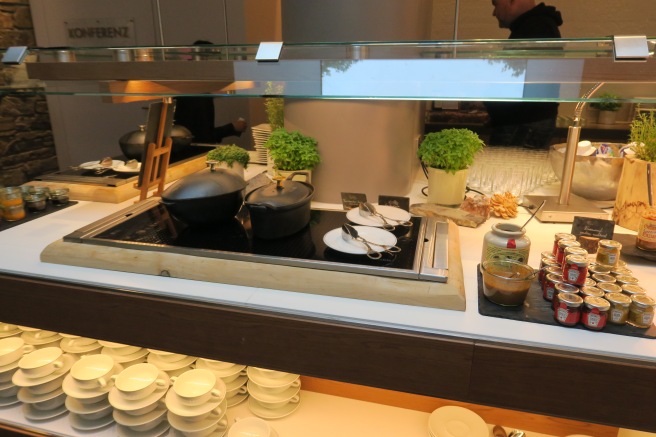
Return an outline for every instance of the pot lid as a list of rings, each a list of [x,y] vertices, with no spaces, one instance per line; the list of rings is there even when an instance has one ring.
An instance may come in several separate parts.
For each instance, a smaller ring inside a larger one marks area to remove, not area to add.
[[[312,197],[314,189],[312,185],[304,182],[294,181],[280,176],[274,178],[274,183],[255,189],[247,195],[246,203],[264,205],[274,208],[280,208],[298,204]]]
[[[213,171],[193,174],[181,179],[162,193],[163,200],[184,200],[211,197],[236,192],[244,189],[247,184],[244,179],[233,172],[228,171],[224,169],[217,169]]]

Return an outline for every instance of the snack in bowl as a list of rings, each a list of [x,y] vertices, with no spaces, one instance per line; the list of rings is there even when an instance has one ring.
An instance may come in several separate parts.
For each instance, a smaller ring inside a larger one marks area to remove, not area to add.
[[[518,306],[523,304],[532,283],[535,278],[537,273],[533,268],[528,265],[511,260],[487,260],[482,263],[480,267],[483,279],[483,291],[486,298],[492,302],[504,306]]]

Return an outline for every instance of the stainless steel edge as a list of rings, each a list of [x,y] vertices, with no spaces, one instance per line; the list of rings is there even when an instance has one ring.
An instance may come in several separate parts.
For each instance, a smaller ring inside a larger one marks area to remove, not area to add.
[[[421,259],[421,267],[419,273],[419,279],[440,282],[448,282],[448,262],[448,222],[438,220],[430,218],[426,226],[426,240],[424,243],[424,250]]]

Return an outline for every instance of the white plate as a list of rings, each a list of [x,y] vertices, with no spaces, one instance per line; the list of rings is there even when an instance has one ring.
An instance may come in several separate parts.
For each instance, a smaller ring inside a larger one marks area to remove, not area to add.
[[[166,395],[166,406],[170,412],[178,416],[185,417],[194,417],[206,414],[220,406],[224,413],[227,408],[227,402],[225,398],[217,402],[207,402],[203,404],[192,406],[183,405],[180,401],[178,396],[172,388]]]
[[[114,385],[114,380],[110,379],[108,383],[105,387],[99,387],[92,389],[87,389],[80,387],[72,376],[73,375],[67,374],[62,383],[62,389],[67,395],[78,399],[89,399],[107,394]],[[117,363],[114,366],[114,374],[118,374],[123,370],[123,366]]]
[[[240,372],[246,368],[246,365],[234,364],[234,365],[224,369],[217,369],[215,368],[203,358],[199,358],[196,362],[196,367],[213,371],[217,377],[223,378],[235,375],[235,374]]]
[[[22,387],[31,387],[49,382],[67,373],[70,369],[76,360],[73,356],[66,354],[62,355],[63,366],[51,374],[38,378],[27,378],[20,367],[14,374],[11,381],[16,385]]]
[[[18,328],[11,331],[4,331],[0,332],[0,338],[4,338],[13,336],[18,335],[23,332],[20,328]]]
[[[170,378],[165,372],[160,371],[158,375],[158,379],[163,379],[166,383],[164,387],[157,386],[154,392],[142,399],[134,400],[128,400],[123,397],[118,389],[114,387],[110,390],[108,398],[111,405],[115,408],[125,411],[134,411],[148,406],[160,400],[165,395],[169,388],[170,384]]]
[[[30,404],[22,404],[22,410],[23,414],[27,419],[35,421],[42,421],[52,419],[68,412],[64,404],[51,410],[39,410],[35,408]]]
[[[289,399],[296,395],[300,390],[300,386],[296,387],[292,386],[280,393],[272,394],[264,390],[253,381],[249,381],[247,386],[249,394],[258,400],[264,402],[275,402],[286,399]]]
[[[37,403],[49,400],[64,394],[63,390],[60,388],[44,394],[40,395],[35,395],[30,392],[28,388],[23,387],[19,389],[17,396],[21,402],[30,404]]]
[[[445,406],[433,411],[429,417],[428,426],[430,433],[436,437],[489,437],[489,428],[483,419],[478,415],[472,411],[462,407],[454,406]]]
[[[337,251],[350,254],[365,255],[368,251],[363,243],[355,240],[347,241],[342,238],[342,227],[327,232],[324,236],[323,241],[329,247]],[[377,243],[389,246],[394,246],[397,242],[397,238],[390,232],[377,227],[363,226],[354,226],[361,237],[371,242],[370,247],[377,252],[384,252],[384,248],[376,244]]]
[[[240,404],[244,401],[249,397],[249,393],[244,393],[246,394],[239,394],[235,395],[227,400],[227,407],[230,408]]]
[[[27,334],[30,332],[24,332],[20,335],[26,344],[37,346],[42,346],[51,343],[55,342],[59,342],[62,338],[59,334],[41,338],[36,338]]]
[[[113,168],[114,171],[124,173],[139,173],[139,172],[141,168],[141,163],[139,162],[136,167],[134,167],[128,166],[124,164]]]
[[[78,399],[71,396],[67,396],[65,403],[68,410],[73,413],[80,414],[90,414],[95,413],[101,411],[111,405],[106,397],[98,402],[87,404],[80,402]]]
[[[145,414],[139,415],[131,415],[123,411],[119,410],[114,410],[113,415],[114,419],[118,424],[129,427],[145,425],[151,422],[158,420],[159,418],[167,413],[166,407],[162,405],[163,406],[159,406],[154,410]]]
[[[157,437],[162,436],[169,431],[170,426],[168,422],[165,420],[152,429],[144,431],[136,431],[126,426],[118,424],[116,427],[117,437]]]
[[[248,382],[248,376],[239,376],[238,378],[228,383],[226,383],[226,391],[228,392],[237,389],[237,388],[242,386]]]
[[[394,226],[400,225],[394,220],[405,221],[409,221],[411,217],[410,213],[400,208],[384,205],[373,204],[378,212],[387,218],[392,219],[387,222]],[[365,217],[360,215],[359,208],[353,208],[346,213],[347,219],[354,223],[361,225],[368,226],[382,227],[384,223],[380,217],[374,216]]]
[[[101,346],[96,342],[92,343],[88,345],[78,346],[70,346],[66,344],[68,340],[63,339],[60,344],[60,348],[65,352],[75,354],[85,354],[100,353]]]
[[[112,352],[112,348],[106,347],[101,348],[101,354],[108,355],[112,357],[114,361],[121,364],[126,363],[143,358],[149,353],[147,349],[143,348],[133,353],[124,355],[120,355]]]
[[[20,400],[18,400],[16,395],[13,396],[5,397],[0,398],[0,407],[4,407],[20,403]]]
[[[257,384],[264,387],[268,387],[272,388],[284,386],[289,384],[298,379],[301,376],[298,374],[288,373],[278,378],[271,378],[264,375],[256,368],[252,367],[248,367],[247,370],[248,378],[252,380]]]
[[[111,413],[104,417],[97,419],[88,419],[80,416],[74,413],[69,413],[69,419],[70,425],[75,429],[81,431],[88,431],[101,429],[114,423],[113,417]]]
[[[183,418],[170,411],[167,414],[167,419],[170,425],[178,431],[187,432],[194,432],[209,428],[226,417],[227,406],[223,401],[221,406],[222,410],[222,413],[219,418],[211,415],[201,420],[186,420]]]
[[[149,354],[147,358],[147,362],[154,365],[159,369],[165,371],[171,371],[184,368],[192,364],[198,357],[188,356],[180,360],[172,362],[167,362],[162,360],[154,354]]]
[[[16,361],[3,366],[0,366],[0,374],[8,373],[18,368],[18,364],[21,358],[20,358],[16,360]]]
[[[249,410],[255,415],[261,418],[266,419],[277,419],[285,417],[293,413],[300,405],[300,400],[296,403],[289,403],[282,408],[274,409],[270,409],[262,406],[255,398],[249,397],[248,404]]]
[[[89,161],[91,162],[86,162],[79,165],[80,168],[87,169],[92,169],[107,168],[100,165],[99,161]],[[111,164],[112,169],[125,164],[125,162],[120,160],[112,160],[112,166]]]

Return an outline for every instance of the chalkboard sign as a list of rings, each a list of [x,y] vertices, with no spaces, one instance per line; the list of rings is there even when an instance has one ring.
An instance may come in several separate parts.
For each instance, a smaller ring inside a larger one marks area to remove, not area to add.
[[[582,236],[589,236],[601,239],[613,239],[615,222],[611,220],[598,219],[576,216],[573,221],[571,233],[575,235],[577,239]]]
[[[342,192],[341,195],[343,209],[347,211],[354,208],[358,207],[360,202],[365,203],[367,200],[366,194],[362,193],[354,193]]]
[[[378,204],[383,205],[390,206],[402,209],[409,212],[410,204],[410,200],[408,197],[392,196],[380,195],[378,199]]]

